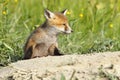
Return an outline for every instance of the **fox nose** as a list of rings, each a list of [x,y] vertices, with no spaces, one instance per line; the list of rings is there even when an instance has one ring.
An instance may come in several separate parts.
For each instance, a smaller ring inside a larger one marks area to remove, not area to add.
[[[65,33],[69,34],[73,32],[73,30],[68,30],[70,31],[65,31]]]

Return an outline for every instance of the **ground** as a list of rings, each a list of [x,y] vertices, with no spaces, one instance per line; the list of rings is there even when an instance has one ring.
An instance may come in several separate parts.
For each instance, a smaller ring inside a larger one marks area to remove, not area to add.
[[[38,58],[27,60],[23,60],[13,63],[6,67],[0,69],[0,80],[120,80],[120,52],[107,52],[103,53],[95,53],[84,55],[73,55],[55,56],[50,56],[46,57]]]

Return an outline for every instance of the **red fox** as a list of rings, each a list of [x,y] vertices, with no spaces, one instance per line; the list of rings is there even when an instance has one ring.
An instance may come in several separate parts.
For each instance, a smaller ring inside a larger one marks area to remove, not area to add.
[[[46,56],[50,55],[52,56],[57,55],[55,56],[59,55],[62,55],[59,51],[58,49],[57,36],[59,33],[67,33],[65,34],[73,32],[68,23],[68,21],[65,15],[67,11],[68,10],[65,10],[61,12],[52,12],[48,10],[46,10],[44,11],[44,15],[46,19],[46,20],[40,27],[36,28],[28,38],[25,44],[24,49],[24,55],[23,59],[29,59],[33,58]]]

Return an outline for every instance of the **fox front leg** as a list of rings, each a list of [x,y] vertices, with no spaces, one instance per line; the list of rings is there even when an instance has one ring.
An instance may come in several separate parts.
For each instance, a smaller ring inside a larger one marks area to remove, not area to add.
[[[61,54],[59,50],[60,49],[58,49],[56,44],[52,44],[49,48],[48,50],[49,54],[55,56],[60,56],[65,54]]]

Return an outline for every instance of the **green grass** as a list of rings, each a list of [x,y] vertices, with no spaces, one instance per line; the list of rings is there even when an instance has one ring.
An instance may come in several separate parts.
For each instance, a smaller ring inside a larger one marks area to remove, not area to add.
[[[11,62],[18,61],[16,60],[22,59],[23,53],[23,47],[26,40],[30,33],[35,29],[35,25],[39,25],[41,24],[45,21],[44,14],[44,9],[47,8],[52,11],[61,11],[65,9],[68,9],[69,13],[67,15],[69,22],[69,23],[71,27],[74,31],[72,34],[68,35],[60,35],[58,41],[59,39],[59,47],[62,53],[71,54],[75,53],[79,54],[83,54],[95,52],[114,51],[119,51],[120,49],[120,0],[49,0],[17,0],[0,0],[0,65],[4,66]]]
[[[104,78],[108,80],[119,80],[119,77],[113,73],[112,74],[105,70],[102,65],[101,65],[99,69],[99,74],[100,78]],[[111,69],[112,69],[114,65],[111,65]]]

